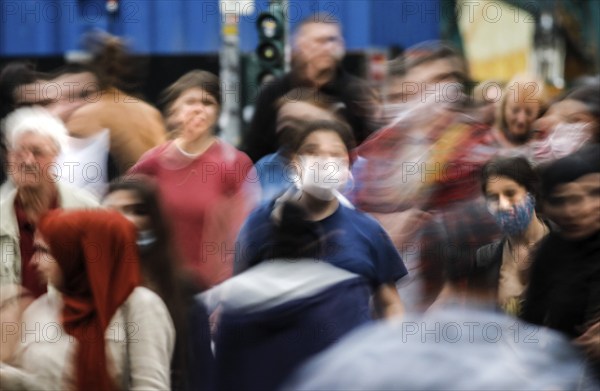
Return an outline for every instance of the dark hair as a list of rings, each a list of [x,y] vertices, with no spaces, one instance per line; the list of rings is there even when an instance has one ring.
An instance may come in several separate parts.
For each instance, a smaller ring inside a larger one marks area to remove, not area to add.
[[[85,63],[75,62],[71,62],[57,69],[51,73],[51,78],[55,78],[63,75],[70,74],[84,73],[85,72],[96,73],[93,67]]]
[[[477,267],[477,250],[482,246],[497,240],[499,232],[496,224],[483,203],[474,202],[455,206],[442,211],[439,218],[427,222],[422,230],[421,266],[423,275],[424,289],[430,301],[434,301],[446,282],[455,286],[463,284],[472,292],[491,292],[493,285],[489,281],[487,269]]]
[[[92,53],[92,59],[89,63],[89,68],[95,75],[98,80],[100,90],[103,90],[113,87],[117,88],[132,94],[139,85],[141,80],[144,76],[142,72],[144,68],[139,58],[134,58],[129,55],[127,46],[121,38],[101,31],[95,31],[85,36],[85,45],[88,51]]]
[[[313,121],[306,124],[307,125],[298,132],[298,137],[292,142],[292,152],[297,153],[308,136],[314,132],[319,131],[327,131],[336,133],[342,140],[348,152],[351,164],[354,160],[352,152],[356,146],[356,143],[352,131],[348,125],[338,121]]]
[[[567,156],[549,163],[540,167],[542,183],[542,197],[548,198],[558,185],[575,181],[585,175],[595,173],[600,173],[600,144],[590,144]]]
[[[168,115],[168,111],[173,103],[185,92],[193,88],[198,88],[206,92],[210,95],[221,105],[221,88],[219,79],[217,76],[210,72],[202,70],[193,70],[181,76],[181,77],[163,91],[160,101],[160,105],[166,118]]]
[[[516,157],[497,157],[487,162],[484,166],[481,173],[481,184],[482,192],[485,194],[487,190],[488,182],[499,179],[497,177],[505,177],[510,179],[522,186],[530,193],[537,198],[539,194],[540,179],[537,173],[526,159],[521,156]]]
[[[0,119],[5,117],[5,116],[16,108],[16,104],[14,92],[20,86],[33,83],[38,80],[48,78],[45,74],[36,71],[34,64],[27,62],[11,62],[4,67],[0,73],[0,98],[1,106]]]
[[[126,191],[133,192],[139,199],[150,220],[151,227],[155,236],[155,241],[145,249],[140,249],[140,265],[143,276],[151,289],[157,293],[166,305],[174,324],[177,338],[176,349],[172,358],[173,380],[178,383],[184,380],[185,371],[194,369],[186,369],[187,358],[187,308],[191,305],[186,298],[199,291],[201,287],[194,287],[191,281],[178,272],[178,262],[172,245],[169,225],[163,214],[158,195],[157,187],[151,179],[143,175],[136,175],[116,179],[110,183],[107,195],[117,191]]]

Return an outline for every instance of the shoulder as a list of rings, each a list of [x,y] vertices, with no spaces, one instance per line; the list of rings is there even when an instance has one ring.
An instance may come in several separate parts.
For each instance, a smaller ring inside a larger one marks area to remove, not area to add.
[[[482,268],[488,267],[495,263],[499,256],[504,243],[504,239],[485,245],[477,249],[476,256],[476,263],[477,267]]]
[[[159,303],[164,305],[161,298],[153,291],[147,288],[142,286],[137,286],[131,293],[127,299],[126,303],[143,305],[146,304],[155,304]]]
[[[141,164],[151,164],[158,159],[165,150],[173,141],[168,141],[164,143],[150,149],[143,154],[139,159],[134,168],[139,166]]]
[[[60,199],[61,207],[66,208],[99,207],[99,202],[97,198],[86,190],[82,189],[60,182],[57,183]]]
[[[251,160],[247,154],[241,151],[223,139],[219,138],[216,143],[215,148],[215,152],[219,154],[222,159],[227,163],[239,163],[253,165]]]
[[[362,227],[362,229],[365,229],[373,231],[382,231],[383,229],[380,223],[372,216],[366,213],[356,209],[348,207],[340,203],[340,213],[344,219]]]
[[[171,323],[171,321],[168,310],[165,303],[163,301],[154,291],[142,286],[137,286],[128,297],[121,309],[127,311],[130,316],[135,317],[152,317],[155,319],[160,319],[164,317],[166,322]]]

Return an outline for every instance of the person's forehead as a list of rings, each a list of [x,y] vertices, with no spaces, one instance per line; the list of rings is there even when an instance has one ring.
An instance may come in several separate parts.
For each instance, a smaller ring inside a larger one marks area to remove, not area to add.
[[[518,183],[513,179],[506,176],[496,176],[495,178],[491,178],[488,182],[487,186],[487,190],[494,190],[498,191],[504,189],[508,189],[523,188],[525,187]]]
[[[582,176],[574,181],[557,185],[553,190],[552,193],[553,196],[560,196],[579,195],[586,192],[590,189],[600,187],[600,173],[591,173]]]
[[[26,131],[15,138],[15,144],[17,147],[22,146],[37,146],[54,145],[54,141],[51,136],[39,133],[32,131]]]
[[[188,99],[208,99],[216,101],[216,98],[206,90],[200,87],[194,86],[183,91],[177,98],[173,103],[180,103]]]
[[[14,99],[17,104],[31,103],[35,103],[42,102],[48,98],[44,95],[47,95],[47,87],[48,81],[42,80],[34,81],[36,82],[21,85],[16,88],[13,92]]]
[[[308,135],[303,143],[303,146],[311,145],[323,147],[345,147],[343,141],[339,135],[336,132],[326,129],[315,131]]]
[[[301,35],[308,38],[316,38],[326,36],[336,35],[340,35],[341,31],[339,25],[333,22],[315,22],[313,23],[308,23],[301,27],[300,32]]]
[[[435,80],[441,76],[444,75],[459,71],[456,61],[452,58],[448,57],[434,60],[417,65],[410,69],[402,79],[403,81],[407,82],[426,83]]]
[[[330,119],[334,116],[327,110],[314,105],[307,102],[299,101],[290,101],[282,105],[278,112],[278,118],[286,117],[287,118],[292,118],[301,120],[312,119]]]
[[[529,108],[534,109],[539,108],[540,104],[540,103],[537,99],[531,98],[532,99],[522,98],[516,99],[513,97],[508,97],[506,101],[506,108]]]

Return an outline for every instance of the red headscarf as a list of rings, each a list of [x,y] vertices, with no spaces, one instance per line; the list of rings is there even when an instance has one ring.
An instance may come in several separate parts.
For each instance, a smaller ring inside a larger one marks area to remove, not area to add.
[[[119,388],[111,381],[107,368],[104,335],[110,321],[117,310],[140,283],[139,259],[137,249],[135,227],[117,212],[98,210],[72,211],[55,210],[48,213],[39,224],[39,230],[48,244],[52,254],[56,259],[62,272],[63,280],[59,289],[63,295],[64,306],[62,312],[62,320],[65,330],[79,341],[76,359],[77,390],[113,390]]]

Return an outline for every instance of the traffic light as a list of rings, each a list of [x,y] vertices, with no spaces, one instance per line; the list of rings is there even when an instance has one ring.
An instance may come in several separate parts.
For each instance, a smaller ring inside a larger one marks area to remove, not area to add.
[[[276,2],[272,2],[269,7],[269,11],[260,14],[257,20],[257,26],[259,38],[259,42],[256,51],[259,68],[258,79],[255,81],[260,85],[284,74],[285,64],[285,22],[283,8],[281,4]]]

